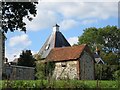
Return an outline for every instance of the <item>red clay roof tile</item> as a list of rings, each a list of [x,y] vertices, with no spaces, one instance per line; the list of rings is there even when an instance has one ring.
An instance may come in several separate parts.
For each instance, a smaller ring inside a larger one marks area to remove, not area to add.
[[[83,44],[83,45],[68,47],[56,48],[52,49],[46,59],[48,61],[62,61],[71,60],[75,60],[79,58],[84,50],[84,49],[86,46],[86,44]]]

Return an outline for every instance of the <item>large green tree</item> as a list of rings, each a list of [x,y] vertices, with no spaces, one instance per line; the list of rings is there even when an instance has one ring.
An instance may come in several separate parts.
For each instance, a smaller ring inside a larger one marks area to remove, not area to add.
[[[22,51],[22,52],[19,58],[18,57],[18,61],[17,65],[22,66],[35,67],[35,63],[36,59],[34,59],[32,55],[31,50],[25,50],[27,51]]]
[[[87,28],[85,29],[83,34],[80,37],[79,35],[79,39],[78,44],[84,44],[84,43],[88,44],[92,51],[95,51],[96,47],[98,47],[101,53],[100,56],[101,54],[101,56],[105,61],[106,62],[109,64],[118,64],[118,63],[120,60],[120,29],[118,28],[116,27],[118,26],[109,26],[108,24],[108,26],[101,28],[94,28],[96,27]]]
[[[26,24],[23,20],[24,17],[28,19],[30,22],[32,19],[31,15],[34,16],[36,16],[37,12],[36,8],[36,4],[38,4],[38,2],[2,2],[2,8],[1,6],[2,10],[1,8],[2,12],[2,26],[3,32],[7,33],[8,31],[9,30],[13,32],[14,31],[19,29],[20,30],[26,32]]]

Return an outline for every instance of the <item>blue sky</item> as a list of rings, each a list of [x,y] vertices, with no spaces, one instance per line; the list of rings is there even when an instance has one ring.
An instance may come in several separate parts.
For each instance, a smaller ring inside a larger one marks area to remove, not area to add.
[[[6,48],[6,57],[10,59],[8,60],[11,61],[18,57],[22,50],[24,50],[28,49],[32,50],[33,54],[37,53],[40,49],[48,37],[51,33],[52,32],[52,28],[56,23],[60,26],[60,30],[64,35],[71,45],[77,43],[78,36],[82,35],[84,29],[90,27],[103,27],[107,25],[118,25],[118,5],[117,1],[115,2],[80,2],[73,0],[75,1],[67,2],[62,2],[64,1],[55,2],[54,0],[51,2],[46,0],[43,2],[42,0],[37,6],[37,15],[33,20],[32,22],[27,21],[29,20],[24,19],[27,25],[27,33],[17,31],[13,33],[9,32],[7,33]]]

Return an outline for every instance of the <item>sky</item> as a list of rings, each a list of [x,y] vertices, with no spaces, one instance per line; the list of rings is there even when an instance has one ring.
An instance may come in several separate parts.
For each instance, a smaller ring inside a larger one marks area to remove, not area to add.
[[[76,0],[69,0],[69,2],[66,0],[67,1],[59,0],[58,1],[52,0],[43,0],[45,1],[40,0],[38,5],[37,6],[37,16],[33,18],[32,22],[28,21],[25,17],[24,21],[26,22],[27,32],[26,34],[23,32],[16,31],[12,33],[13,32],[8,32],[6,35],[7,38],[6,43],[6,49],[5,47],[6,54],[5,52],[6,57],[10,60],[9,61],[15,60],[13,59],[18,58],[22,50],[31,50],[33,54],[37,53],[45,42],[46,40],[52,32],[52,30],[53,26],[57,23],[60,27],[60,30],[65,37],[69,42],[72,45],[77,43],[78,41],[78,36],[81,36],[83,32],[84,29],[91,27],[98,27],[96,28],[104,27],[108,25],[114,25],[118,26],[118,4],[117,0],[115,0],[113,3],[112,0],[107,1],[109,0],[104,1],[102,0],[98,2],[98,0],[95,1],[89,0],[80,1]]]

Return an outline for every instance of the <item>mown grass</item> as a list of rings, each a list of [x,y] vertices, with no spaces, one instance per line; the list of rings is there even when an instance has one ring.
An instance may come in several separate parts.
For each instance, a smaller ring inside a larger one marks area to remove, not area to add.
[[[11,80],[7,81],[6,80],[2,81],[2,86],[0,86],[0,87],[5,88],[111,88],[115,89],[113,88],[118,88],[118,81],[109,81],[105,80],[107,81],[101,80],[102,81],[98,80],[100,81],[94,80],[49,80],[51,81],[43,80]]]

